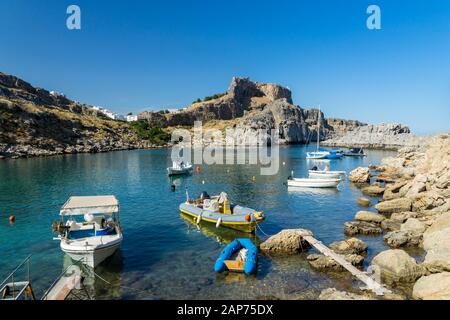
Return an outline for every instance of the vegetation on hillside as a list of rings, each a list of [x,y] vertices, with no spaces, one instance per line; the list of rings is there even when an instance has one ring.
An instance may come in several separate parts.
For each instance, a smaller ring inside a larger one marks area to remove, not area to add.
[[[159,127],[152,127],[145,121],[134,121],[136,122],[131,122],[131,126],[135,129],[137,134],[140,139],[148,141],[153,144],[161,145],[166,143],[170,140],[171,136],[169,134]]]
[[[226,93],[218,93],[220,94],[215,94],[211,96],[207,96],[202,100],[199,98],[192,103],[197,103],[204,102],[220,98],[226,95]]]

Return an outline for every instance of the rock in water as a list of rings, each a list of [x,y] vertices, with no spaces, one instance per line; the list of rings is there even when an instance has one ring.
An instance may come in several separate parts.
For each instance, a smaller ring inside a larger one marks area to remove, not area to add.
[[[350,172],[349,177],[349,181],[353,183],[366,183],[370,181],[370,172],[369,168],[365,167],[359,167]]]
[[[370,235],[377,235],[382,233],[383,231],[379,226],[378,224],[370,222],[360,221],[353,221],[351,222],[346,222],[344,225],[344,233],[347,235],[351,236],[359,234]]]
[[[374,299],[367,296],[351,293],[343,291],[338,291],[337,289],[333,288],[327,288],[329,289],[322,290],[322,291],[319,296],[319,300],[372,300]]]
[[[450,300],[450,272],[441,272],[443,273],[434,274],[426,276],[421,277],[415,284],[413,290],[413,298],[423,300]]]
[[[312,254],[307,257],[308,262],[315,268],[324,271],[343,271],[346,269],[343,267],[332,258],[321,254]],[[355,266],[361,266],[364,261],[364,257],[360,255],[354,254],[347,254],[342,257],[350,263]]]
[[[403,231],[397,230],[388,233],[385,235],[384,240],[391,248],[396,248],[406,246],[404,247],[418,246],[420,243],[422,239],[422,234],[409,231]]]
[[[382,280],[383,281],[388,284],[404,282],[413,282],[426,273],[426,269],[417,264],[414,258],[410,257],[405,251],[398,249],[390,249],[392,250],[387,250],[380,253],[372,259],[371,265],[375,273],[379,272]]]
[[[313,235],[311,231],[304,229],[285,229],[274,235],[269,238],[260,245],[261,251],[269,253],[291,254],[295,254],[303,251],[309,248],[309,244],[302,237],[307,235],[311,236]]]
[[[391,214],[397,212],[402,212],[409,211],[411,210],[412,202],[410,199],[404,198],[398,198],[400,199],[388,200],[390,201],[385,201],[378,203],[375,207],[380,213],[389,214]]]
[[[360,198],[358,198],[357,203],[359,206],[366,207],[370,207],[372,205],[370,200],[366,198],[362,197]]]
[[[372,185],[362,189],[362,192],[368,195],[373,196],[380,196],[384,193],[386,188],[381,186],[376,185]]]
[[[370,222],[380,224],[383,220],[387,219],[385,217],[379,214],[371,212],[365,211],[358,211],[355,216],[355,220],[360,221]]]
[[[349,239],[348,239],[331,243],[329,246],[330,249],[339,254],[362,254],[367,252],[368,248],[367,244],[363,241],[359,239],[355,238],[351,238]]]

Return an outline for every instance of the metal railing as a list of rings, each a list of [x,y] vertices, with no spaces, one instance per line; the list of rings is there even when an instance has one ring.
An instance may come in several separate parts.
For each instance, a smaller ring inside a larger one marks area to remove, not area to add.
[[[16,299],[16,288],[15,275],[26,263],[27,273],[27,282],[30,283],[30,266],[29,262],[31,257],[31,253],[8,275],[0,285],[0,288],[2,288],[6,285],[10,283],[12,284],[12,293],[13,299]],[[11,280],[11,281],[8,280],[12,279]]]

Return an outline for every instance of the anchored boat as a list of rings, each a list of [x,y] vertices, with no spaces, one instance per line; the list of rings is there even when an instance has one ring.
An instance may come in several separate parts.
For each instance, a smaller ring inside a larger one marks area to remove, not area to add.
[[[366,156],[363,149],[361,148],[351,148],[350,150],[344,153],[345,156],[362,157]]]
[[[184,163],[182,160],[181,162],[173,161],[172,167],[168,167],[167,170],[169,176],[178,175],[189,174],[191,173],[193,169],[193,165],[189,163],[190,162]]]
[[[241,238],[235,240],[226,246],[219,256],[215,264],[214,268],[215,272],[222,272],[227,270],[234,272],[243,272],[248,275],[255,272],[257,267],[257,258],[258,250],[257,248],[250,239]]]
[[[227,194],[223,192],[218,196],[210,196],[204,191],[199,198],[195,200],[190,200],[187,193],[187,201],[179,206],[180,211],[185,214],[195,218],[197,224],[203,221],[215,224],[217,228],[221,227],[225,227],[245,232],[253,232],[258,224],[264,221],[265,218],[263,212],[233,204],[229,202]]]
[[[115,252],[122,242],[122,233],[120,225],[120,208],[118,200],[113,196],[88,196],[86,197],[71,197],[63,206],[60,211],[61,221],[53,223],[52,228],[54,232],[59,232],[59,236],[54,240],[60,240],[60,248],[74,260],[79,261],[93,268],[110,256]],[[83,215],[83,221],[76,221],[75,218]],[[66,222],[65,217],[69,217]]]
[[[345,175],[346,171],[332,171],[330,170],[328,164],[323,170],[319,170],[317,166],[315,166],[308,171],[309,177],[309,178],[318,179],[342,179]]]
[[[307,159],[315,159],[313,160],[320,159],[327,159],[327,158],[330,153],[331,152],[325,151],[321,151],[320,148],[320,137],[321,115],[320,106],[319,108],[318,114],[317,133],[317,142],[316,151],[312,152],[308,152],[306,156]]]
[[[287,182],[288,186],[296,187],[315,188],[337,188],[339,184],[340,184],[342,180],[340,179],[328,179],[330,178],[324,179],[302,178],[294,178],[290,177]]]

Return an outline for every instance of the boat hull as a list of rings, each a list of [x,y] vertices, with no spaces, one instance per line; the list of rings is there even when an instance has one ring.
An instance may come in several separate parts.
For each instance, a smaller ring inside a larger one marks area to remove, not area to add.
[[[327,158],[329,154],[328,152],[308,152],[306,158],[309,159],[327,159]]]
[[[201,215],[201,221],[204,222],[215,224],[217,225],[219,219],[222,219],[219,226],[236,230],[244,232],[250,233],[254,232],[258,224],[264,221],[264,217],[261,212],[248,208],[237,206],[234,207],[234,211],[238,210],[240,213],[228,214],[222,214],[201,209],[189,203],[182,203],[179,208],[180,212],[196,219]],[[251,221],[246,221],[246,216],[250,216]],[[259,218],[255,217],[255,213],[256,214],[261,216]]]
[[[293,178],[295,179],[289,179],[288,182],[288,186],[296,187],[315,188],[337,188],[340,183],[343,180],[339,179],[297,179]]]
[[[180,169],[171,168],[167,168],[167,171],[169,176],[182,175],[190,174],[192,171],[192,167],[188,168]]]
[[[114,253],[119,247],[122,241],[122,236],[120,235],[115,239],[107,243],[96,246],[88,246],[84,247],[81,245],[73,245],[73,242],[64,240],[61,240],[61,250],[67,254],[70,258],[76,261],[80,261],[84,264],[90,267],[94,268]]]

